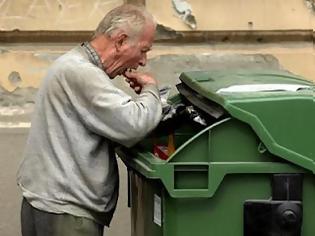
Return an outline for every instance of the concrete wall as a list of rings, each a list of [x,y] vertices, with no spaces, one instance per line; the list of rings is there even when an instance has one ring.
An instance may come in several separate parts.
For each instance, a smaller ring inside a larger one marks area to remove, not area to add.
[[[245,0],[213,0],[209,1],[203,0],[190,0],[192,11],[196,18],[198,30],[263,30],[286,29],[309,29],[313,28],[314,14],[305,0],[289,0],[285,1],[281,0],[255,0],[251,1]],[[190,30],[180,19],[173,9],[171,0],[162,0],[158,1],[148,0],[146,2],[147,7],[155,16],[160,23],[176,30]]]
[[[88,31],[93,30],[105,13],[115,6],[121,4],[124,0],[0,0],[0,151],[0,236],[20,236],[19,220],[20,200],[21,196],[15,183],[15,175],[21,159],[33,107],[34,96],[38,87],[50,64],[59,56],[77,44],[58,41],[51,43],[44,42],[34,43],[1,43],[1,32],[14,30],[25,31]],[[310,80],[315,81],[315,74],[313,40],[298,42],[254,43],[245,42],[229,43],[187,44],[177,45],[175,41],[171,44],[156,44],[149,55],[150,61],[148,67],[162,84],[171,84],[175,93],[174,85],[178,82],[178,76],[181,71],[197,69],[207,69],[209,64],[215,62],[223,68],[231,66],[236,58],[262,63],[266,62],[279,63],[285,68]],[[314,14],[311,7],[313,0],[210,0],[190,0],[193,12],[196,17],[198,30],[229,30],[233,31],[242,30],[310,30],[314,29]],[[130,235],[130,216],[127,206],[126,179],[124,166],[120,162],[121,182],[121,193],[118,207],[112,226],[107,232],[109,236],[121,236]],[[182,21],[176,13],[171,4],[171,0],[146,0],[146,6],[153,14],[159,23],[172,29],[186,31],[190,30]],[[117,78],[114,82],[128,93],[128,87],[121,78]]]
[[[50,62],[68,48],[63,42],[56,42],[51,45],[43,44],[31,45],[26,43],[13,45],[1,44],[1,31],[9,31],[17,29],[21,31],[38,31],[42,30],[57,31],[80,31],[93,30],[106,12],[125,1],[122,0],[42,0],[1,0],[0,5],[0,85],[9,91],[15,90],[17,83],[12,83],[12,77],[20,76],[22,79],[18,85],[22,87],[31,86],[37,88]],[[198,30],[228,30],[232,31],[245,30],[251,31],[256,30],[312,30],[314,25],[314,13],[312,9],[313,0],[256,0],[252,1],[244,0],[213,0],[209,1],[201,0],[188,0],[192,7],[193,13],[196,17]],[[239,45],[234,45],[229,50],[229,43],[225,48],[210,44],[205,50],[208,54],[219,50],[244,53],[272,53],[290,70],[304,76],[308,79],[315,80],[313,65],[314,59],[313,42],[311,38],[307,43],[284,44],[280,42],[274,45],[266,44],[248,44],[248,42]],[[155,17],[159,23],[175,30],[189,30],[188,26],[184,24],[174,9],[170,0],[145,0],[146,7]],[[11,82],[7,79],[11,77]]]
[[[193,12],[197,19],[198,30],[236,30],[269,29],[309,29],[313,28],[314,15],[311,9],[312,0],[255,0],[251,1],[247,0],[186,0],[191,4]],[[2,0],[0,3],[0,30],[64,30],[93,30],[104,15],[108,10],[122,3],[124,0],[26,0]],[[153,13],[159,23],[163,24],[176,30],[189,30],[186,25],[182,23],[172,6],[171,0],[146,0],[145,2],[149,11]]]
[[[0,30],[60,30],[65,31],[69,30],[73,31],[78,30],[94,30],[100,20],[104,15],[107,12],[114,7],[119,5],[124,2],[120,0],[47,0],[2,0],[0,3]]]
[[[183,55],[198,54],[270,54],[276,57],[284,67],[294,73],[304,76],[306,79],[315,81],[315,69],[314,64],[315,60],[313,46],[312,42],[295,43],[253,44],[217,44],[207,45],[207,44],[172,46],[160,44],[155,45],[152,52],[149,53],[149,59],[162,54],[179,54]],[[15,45],[0,47],[0,63],[1,67],[0,74],[0,85],[8,91],[12,91],[19,87],[25,88],[30,87],[38,88],[41,79],[45,74],[48,67],[55,59],[63,53],[77,44],[57,44],[53,45],[41,44],[32,45]],[[20,77],[20,79],[14,77]]]

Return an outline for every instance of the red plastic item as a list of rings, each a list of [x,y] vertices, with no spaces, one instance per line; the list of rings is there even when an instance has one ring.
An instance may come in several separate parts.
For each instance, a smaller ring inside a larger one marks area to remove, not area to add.
[[[160,159],[167,160],[169,156],[168,153],[168,148],[167,146],[159,145],[154,145],[153,150],[154,155],[160,158]]]

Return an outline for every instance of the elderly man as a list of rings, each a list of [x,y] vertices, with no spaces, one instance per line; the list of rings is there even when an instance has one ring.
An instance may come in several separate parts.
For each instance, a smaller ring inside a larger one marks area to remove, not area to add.
[[[122,5],[109,12],[100,23],[91,41],[78,46],[56,60],[50,68],[39,90],[31,128],[24,155],[24,159],[18,172],[18,184],[22,190],[23,198],[21,215],[22,231],[22,236],[84,236],[102,235],[104,225],[109,226],[116,205],[118,194],[118,170],[113,148],[116,143],[130,147],[140,140],[157,125],[161,117],[161,105],[156,80],[147,74],[140,73],[135,71],[139,66],[145,66],[147,59],[146,54],[150,50],[153,40],[156,26],[151,15],[143,9],[130,5]],[[113,85],[111,80],[118,75],[124,75],[131,86],[139,95],[132,98]]]

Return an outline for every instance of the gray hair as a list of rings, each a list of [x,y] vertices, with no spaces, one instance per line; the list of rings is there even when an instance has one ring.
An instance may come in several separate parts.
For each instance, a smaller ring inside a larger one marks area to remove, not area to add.
[[[154,24],[156,24],[154,19],[152,15],[143,7],[133,5],[129,4],[124,4],[108,12],[99,24],[97,28],[94,33],[93,38],[98,37],[96,36],[104,34],[110,36],[111,36],[120,31],[127,33],[129,37],[133,39],[137,37],[142,30],[146,23],[151,21]]]

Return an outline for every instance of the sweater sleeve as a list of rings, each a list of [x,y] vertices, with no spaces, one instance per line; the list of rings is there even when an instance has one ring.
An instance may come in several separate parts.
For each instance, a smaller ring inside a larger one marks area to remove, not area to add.
[[[91,131],[123,145],[129,147],[135,144],[156,127],[160,120],[162,111],[160,98],[157,86],[153,85],[145,86],[142,90],[140,95],[135,98],[132,98],[113,84],[108,76],[98,68],[88,67],[77,70],[66,70],[60,78],[63,78],[61,82],[68,97],[79,117],[87,128]]]

